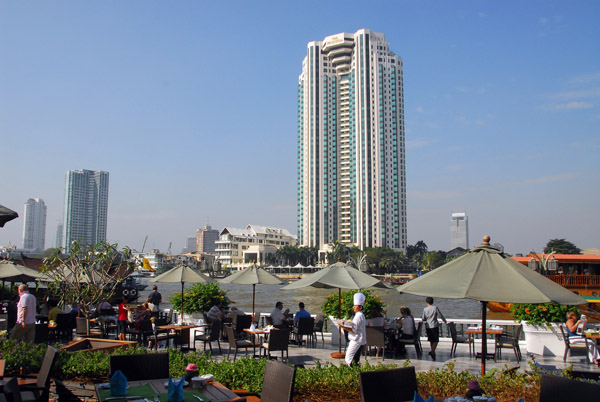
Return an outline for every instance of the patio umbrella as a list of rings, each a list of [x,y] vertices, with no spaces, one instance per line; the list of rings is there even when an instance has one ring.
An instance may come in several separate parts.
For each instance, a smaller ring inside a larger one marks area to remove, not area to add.
[[[250,266],[244,269],[224,278],[218,281],[221,283],[244,284],[252,284],[253,288],[252,307],[252,321],[254,324],[255,304],[255,290],[256,284],[283,284],[282,280],[263,269],[256,266],[256,262]]]
[[[0,280],[4,281],[13,282],[28,282],[33,281],[43,276],[43,274],[33,269],[15,263],[11,261],[0,261]]]
[[[296,289],[309,286],[317,288],[338,288],[339,298],[340,316],[341,314],[341,289],[363,289],[371,287],[388,288],[383,282],[345,263],[339,261],[306,277],[283,287],[282,289]],[[341,327],[338,326],[339,344],[339,352],[330,354],[334,358],[343,358],[344,354],[341,351]]]
[[[157,282],[174,283],[181,282],[181,289],[182,287],[181,296],[182,301],[181,304],[181,316],[183,319],[184,290],[184,283],[211,283],[215,281],[209,277],[195,271],[182,263],[168,271],[149,281],[152,282]]]
[[[482,302],[482,339],[485,339],[487,302],[538,303],[554,302],[565,305],[577,305],[587,303],[584,299],[534,271],[517,262],[489,244],[490,238],[486,236],[483,243],[464,255],[426,274],[398,287],[398,292],[424,296],[434,296],[446,298],[464,298],[476,300]],[[485,361],[487,353],[487,342],[483,341],[482,346],[482,374],[485,374]]]
[[[0,227],[4,227],[5,223],[10,221],[18,217],[18,213],[12,210],[1,205],[0,206]]]

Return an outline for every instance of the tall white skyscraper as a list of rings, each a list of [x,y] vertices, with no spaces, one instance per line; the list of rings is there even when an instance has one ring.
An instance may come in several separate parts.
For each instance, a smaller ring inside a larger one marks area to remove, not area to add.
[[[106,239],[108,199],[109,173],[104,171],[76,170],[67,171],[65,193],[64,229],[63,244],[68,253],[73,241],[81,240],[81,244],[95,244]]]
[[[336,241],[361,248],[386,246],[398,250],[405,250],[407,242],[403,86],[403,60],[390,50],[384,34],[363,29],[353,33],[342,33],[326,37],[323,41],[310,42],[303,63],[298,88],[298,185],[297,214],[298,240],[300,244],[322,248],[326,244]]]
[[[45,250],[45,243],[46,221],[47,208],[43,200],[39,198],[30,198],[24,205],[23,239],[23,248],[29,250]]]
[[[450,226],[450,235],[451,243],[450,250],[460,247],[466,250],[470,249],[469,248],[468,225],[468,215],[464,212],[459,213],[452,213],[451,217]]]

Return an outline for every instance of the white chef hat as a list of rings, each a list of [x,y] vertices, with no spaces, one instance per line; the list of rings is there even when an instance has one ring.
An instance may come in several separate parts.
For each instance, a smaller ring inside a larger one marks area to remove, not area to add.
[[[355,293],[354,295],[354,299],[353,304],[362,306],[364,304],[365,300],[365,295],[362,293]]]

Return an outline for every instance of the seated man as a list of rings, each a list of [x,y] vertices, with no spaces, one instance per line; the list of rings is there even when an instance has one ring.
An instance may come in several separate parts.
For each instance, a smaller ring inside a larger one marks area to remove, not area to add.
[[[271,317],[274,327],[279,328],[288,328],[288,321],[289,309],[283,310],[283,302],[277,302],[274,309],[271,313],[270,317]]]
[[[219,299],[219,301],[217,301],[215,305],[211,307],[207,314],[207,318],[211,323],[224,318],[224,313],[222,307],[222,303]]]
[[[299,309],[300,309],[295,315],[293,321],[294,326],[297,326],[300,318],[310,318],[311,316],[309,312],[305,310],[305,306],[303,302],[299,302]]]

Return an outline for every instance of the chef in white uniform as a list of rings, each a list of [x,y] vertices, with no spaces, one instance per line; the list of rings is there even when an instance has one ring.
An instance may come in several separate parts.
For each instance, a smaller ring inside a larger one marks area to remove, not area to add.
[[[349,332],[348,339],[349,337],[349,344],[346,351],[345,358],[346,364],[351,365],[352,363],[359,364],[360,356],[366,343],[366,320],[364,315],[362,312],[365,299],[365,295],[361,293],[355,293],[353,301],[354,307],[353,305],[354,316],[351,322],[351,326],[344,326],[343,329]]]

